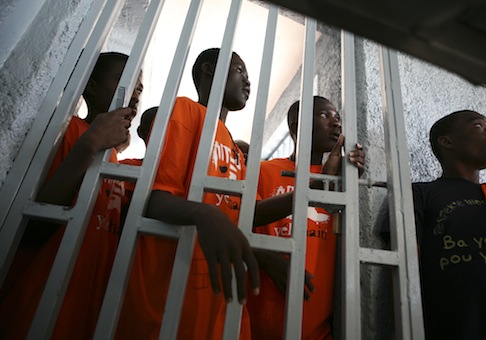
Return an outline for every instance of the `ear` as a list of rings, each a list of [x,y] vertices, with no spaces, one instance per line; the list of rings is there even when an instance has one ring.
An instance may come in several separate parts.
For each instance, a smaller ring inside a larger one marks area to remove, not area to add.
[[[207,75],[208,76],[212,78],[214,74],[214,71],[215,65],[212,65],[214,64],[207,62],[205,62],[201,65],[202,73]]]
[[[437,140],[440,147],[444,149],[452,149],[453,147],[453,142],[449,136],[445,135],[446,136],[439,136]]]
[[[95,80],[91,79],[89,79],[87,84],[83,93],[84,96],[88,96],[88,98],[93,98],[96,94],[96,88],[97,84]]]
[[[294,141],[296,140],[297,132],[297,127],[298,127],[296,122],[291,122],[289,127],[289,131],[291,136]]]

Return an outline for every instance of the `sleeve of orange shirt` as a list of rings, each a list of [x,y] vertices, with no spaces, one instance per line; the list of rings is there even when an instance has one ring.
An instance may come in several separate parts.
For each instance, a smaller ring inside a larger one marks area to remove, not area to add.
[[[165,141],[154,184],[153,190],[167,191],[174,195],[182,197],[186,197],[191,178],[193,165],[191,160],[195,158],[199,141],[200,133],[199,133],[201,122],[196,113],[201,109],[197,104],[185,98],[177,98],[171,117],[168,124]]]
[[[64,159],[65,159],[81,135],[87,130],[88,124],[81,119],[77,117],[73,117],[65,134],[58,150],[53,161],[47,177],[50,178],[55,172]]]

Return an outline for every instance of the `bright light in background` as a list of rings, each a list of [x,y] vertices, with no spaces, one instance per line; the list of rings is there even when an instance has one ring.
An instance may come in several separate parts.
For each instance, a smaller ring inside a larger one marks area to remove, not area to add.
[[[161,16],[143,65],[143,77],[144,91],[137,116],[132,123],[130,145],[118,158],[143,158],[146,146],[136,133],[141,114],[147,109],[159,105],[172,60],[190,1],[186,0],[166,0]],[[251,83],[251,95],[244,110],[229,113],[226,123],[234,139],[240,139],[250,142],[251,130],[259,77],[268,9],[254,2],[243,1],[232,49],[239,54],[246,64]],[[301,66],[305,26],[280,14],[278,21],[267,113],[271,111],[281,95]],[[206,0],[203,4],[179,90],[178,95],[185,96],[197,101],[198,97],[193,82],[191,72],[192,66],[199,53],[206,49],[221,46],[223,36],[230,4],[228,0]],[[135,30],[129,26],[130,20],[126,20],[126,27],[115,29],[105,50],[120,50],[120,45],[126,44],[127,37],[126,31]]]

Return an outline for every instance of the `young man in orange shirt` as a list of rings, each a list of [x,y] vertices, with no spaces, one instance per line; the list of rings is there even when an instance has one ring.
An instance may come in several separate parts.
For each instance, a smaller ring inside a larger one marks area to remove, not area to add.
[[[259,279],[257,263],[247,240],[236,226],[239,216],[240,198],[216,193],[205,193],[203,203],[188,201],[187,197],[217,60],[219,49],[209,49],[200,54],[193,67],[193,77],[199,96],[198,103],[182,96],[176,100],[168,126],[163,150],[151,196],[147,205],[146,215],[165,222],[178,225],[197,225],[198,239],[194,252],[178,335],[179,339],[221,339],[223,330],[226,305],[225,301],[233,300],[231,288],[231,269],[235,269],[239,302],[245,304],[247,297],[246,264],[253,293],[258,294]],[[176,245],[175,241],[141,235],[138,246],[117,333],[117,338],[129,338],[137,336],[146,339],[158,339]],[[228,112],[243,109],[250,94],[250,84],[245,64],[237,54],[233,53],[216,133],[208,175],[237,180],[244,179],[246,171],[243,154],[235,144],[224,123]],[[258,202],[255,215],[255,224],[260,225],[285,217],[291,210],[292,202],[291,195],[285,195],[280,201],[274,200]],[[242,338],[250,339],[249,320],[245,308],[240,332]]]
[[[302,339],[331,339],[331,322],[336,244],[336,238],[332,231],[332,215],[322,208],[308,206],[305,293],[303,313]],[[288,265],[288,257],[274,252],[258,251],[256,255],[261,269],[261,282],[260,295],[250,297],[248,307],[250,314],[252,335],[252,339],[283,339],[285,300]],[[313,127],[310,172],[336,175],[340,173],[340,167],[342,163],[341,150],[344,141],[341,125],[341,118],[333,104],[323,97],[315,96],[313,110]],[[279,158],[261,163],[258,193],[264,199],[294,191],[294,178],[282,176],[282,170],[295,172],[295,151],[299,106],[299,100],[290,107],[288,114],[288,122],[290,133],[294,141],[294,153],[288,158]],[[283,219],[265,226],[255,228],[255,232],[281,237],[291,237],[292,229],[292,216]],[[365,153],[358,143],[357,149],[350,152],[349,159],[359,170],[361,174],[364,170]],[[327,161],[322,165],[323,154],[330,152]]]
[[[60,205],[73,206],[76,200],[76,196],[85,173],[97,153],[114,147],[126,141],[131,120],[135,116],[142,88],[140,78],[131,97],[130,106],[106,113],[110,104],[128,57],[124,54],[111,52],[101,54],[94,68],[83,94],[88,107],[88,114],[85,120],[73,116],[49,172],[47,181],[41,188],[37,197],[37,201]],[[92,337],[115,253],[121,228],[120,221],[121,204],[124,193],[123,183],[116,180],[104,179],[72,274],[52,337],[56,339],[84,339]],[[0,338],[24,338],[28,331],[63,234],[63,227],[46,223],[30,222],[0,294]],[[117,162],[115,149],[112,149],[111,162]]]

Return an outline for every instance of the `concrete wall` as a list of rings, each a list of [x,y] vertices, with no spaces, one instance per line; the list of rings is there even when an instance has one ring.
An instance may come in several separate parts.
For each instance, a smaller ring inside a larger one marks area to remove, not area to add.
[[[0,186],[2,185],[26,133],[29,129],[50,84],[92,0],[58,1],[53,0],[37,1],[11,0],[1,4],[0,11],[2,15],[0,25],[2,40],[0,58],[0,101],[1,105],[0,126]]]
[[[412,181],[428,181],[440,176],[440,168],[431,151],[428,140],[428,132],[432,124],[441,117],[454,111],[462,109],[471,109],[486,114],[486,87],[476,87],[456,76],[426,63],[399,53],[399,63],[410,165],[411,177]],[[378,180],[386,180],[386,162],[383,135],[383,119],[378,51],[378,46],[372,42],[358,38],[355,43],[356,51],[358,132],[358,140],[363,143],[367,154],[367,171],[365,176]],[[362,331],[363,339],[390,339],[394,337],[393,312],[391,293],[391,270],[376,266],[362,265],[361,273],[362,301]],[[320,27],[324,34],[317,43],[317,51],[316,72],[319,77],[319,94],[330,99],[340,110],[341,106],[341,75],[340,36],[338,31],[330,28]],[[361,247],[386,248],[388,244],[381,234],[386,216],[386,190],[378,188],[360,188],[360,237]],[[273,135],[280,123],[285,120],[288,107],[299,98],[300,69],[273,111],[269,114],[268,129],[264,141],[278,137],[278,132]],[[339,333],[339,320],[335,325]],[[339,312],[339,298],[336,303]],[[339,278],[337,287],[339,292]]]

